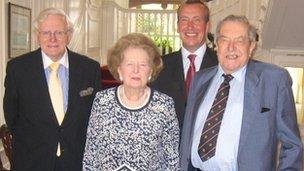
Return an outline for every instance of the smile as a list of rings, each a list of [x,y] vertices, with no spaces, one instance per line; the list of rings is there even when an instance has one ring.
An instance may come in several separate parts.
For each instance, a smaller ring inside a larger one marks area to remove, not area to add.
[[[193,37],[197,36],[197,33],[185,33],[185,35],[189,37]]]
[[[226,58],[230,59],[234,59],[238,58],[239,55],[233,54],[228,54],[230,55],[226,55]]]
[[[49,48],[57,48],[59,46],[57,45],[48,45]]]

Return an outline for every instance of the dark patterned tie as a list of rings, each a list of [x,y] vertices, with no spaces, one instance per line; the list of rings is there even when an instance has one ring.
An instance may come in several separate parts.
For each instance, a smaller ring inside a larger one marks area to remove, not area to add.
[[[189,61],[190,59],[190,64],[189,68],[187,72],[186,79],[186,91],[188,95],[189,91],[191,83],[196,71],[194,62],[195,60],[196,55],[194,54],[190,54],[188,57]]]
[[[223,82],[220,86],[217,93],[213,103],[206,120],[204,126],[200,140],[200,143],[198,147],[198,153],[203,162],[207,160],[215,155],[217,140],[218,134],[220,129],[221,123],[225,109],[227,102],[230,87],[229,82],[233,77],[233,76],[229,74],[227,75],[223,74],[222,76],[225,78]]]

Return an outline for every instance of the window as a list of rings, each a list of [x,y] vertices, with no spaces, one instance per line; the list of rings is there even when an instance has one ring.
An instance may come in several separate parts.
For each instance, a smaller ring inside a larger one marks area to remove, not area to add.
[[[297,114],[297,119],[299,124],[304,124],[304,68],[288,67],[286,67],[286,68],[290,74],[293,82],[292,88],[296,106]]]

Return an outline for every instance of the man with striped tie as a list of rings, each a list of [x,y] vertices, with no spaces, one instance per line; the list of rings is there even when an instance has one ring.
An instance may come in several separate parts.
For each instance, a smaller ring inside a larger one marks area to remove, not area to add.
[[[301,171],[303,147],[299,135],[299,131],[297,125],[295,107],[291,86],[291,79],[287,71],[277,66],[260,62],[250,59],[256,45],[256,31],[254,27],[250,25],[246,17],[231,15],[221,21],[217,27],[216,38],[218,49],[217,56],[218,54],[219,65],[197,73],[194,78],[188,99],[185,118],[182,133],[180,150],[181,154],[181,167],[183,171],[199,170],[210,171],[264,171],[285,170],[294,170]],[[279,153],[280,155],[278,163],[275,155]],[[276,148],[280,142],[281,149]]]

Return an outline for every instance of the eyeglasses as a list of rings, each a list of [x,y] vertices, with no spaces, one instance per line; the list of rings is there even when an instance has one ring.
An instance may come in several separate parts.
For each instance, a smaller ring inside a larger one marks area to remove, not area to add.
[[[61,39],[65,37],[69,30],[67,31],[61,31],[57,30],[53,32],[49,31],[39,31],[39,34],[44,38],[50,38],[51,36],[55,37],[59,39]]]
[[[242,36],[238,37],[233,39],[225,36],[219,36],[218,39],[219,42],[222,43],[230,43],[232,42],[236,45],[244,45],[246,43],[250,42],[250,39],[248,37]]]

